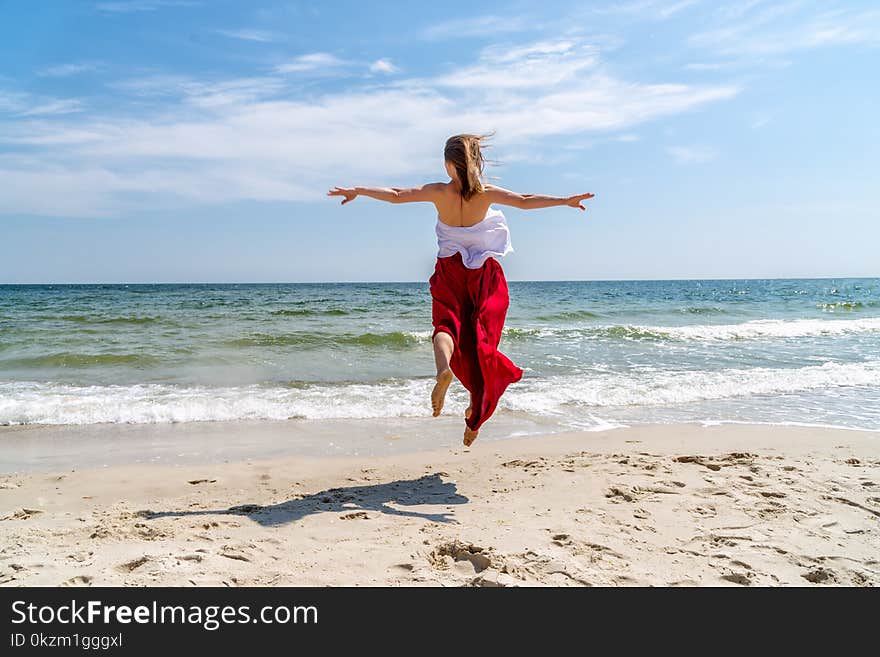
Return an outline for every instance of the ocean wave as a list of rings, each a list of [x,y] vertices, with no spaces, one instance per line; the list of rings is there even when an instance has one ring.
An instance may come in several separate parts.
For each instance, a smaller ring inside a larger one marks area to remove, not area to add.
[[[316,419],[355,419],[430,416],[429,396],[434,379],[425,378],[364,383],[322,384],[303,383],[218,387],[159,384],[80,386],[33,382],[0,382],[0,425],[41,424],[162,423],[206,421]],[[526,378],[508,389],[499,406],[503,410],[521,412],[541,416],[574,417],[577,411],[615,407],[666,406],[758,395],[783,395],[863,386],[880,387],[880,361],[855,363],[828,363],[797,368],[752,368],[709,371],[593,372],[567,376]],[[467,392],[457,385],[450,390],[447,406],[449,414],[461,414],[468,403]]]
[[[830,361],[820,365],[791,368],[757,368],[725,369],[713,371],[681,371],[663,370],[646,373],[597,372],[591,375],[571,375],[540,379],[524,379],[514,394],[502,399],[513,410],[542,414],[564,413],[567,407],[659,406],[761,395],[776,395],[855,386],[880,386],[880,362],[838,363]]]
[[[542,321],[568,320],[597,319],[603,317],[601,314],[585,310],[577,310],[573,311],[566,311],[553,314],[543,315],[537,316],[536,319]]]
[[[865,302],[857,301],[845,301],[841,302],[837,302],[817,304],[817,308],[819,308],[826,312],[845,311],[854,311],[869,307],[876,307],[880,306],[880,302],[876,301],[869,301]]]
[[[146,366],[158,364],[161,360],[150,355],[133,353],[112,354],[92,354],[65,352],[26,357],[13,358],[0,360],[0,365],[4,368],[23,368],[66,367],[77,368],[120,365],[131,366]]]
[[[431,331],[418,332],[395,331],[387,333],[340,334],[309,332],[296,332],[280,334],[257,333],[243,336],[225,342],[226,346],[241,347],[288,347],[310,348],[334,346],[354,346],[369,347],[402,348],[410,347],[430,341]]]
[[[322,309],[300,308],[282,309],[270,312],[275,316],[343,316],[358,313],[368,312],[368,310],[363,308],[337,309]]]
[[[847,320],[813,319],[779,320],[754,320],[736,324],[699,324],[676,326],[658,326],[633,324],[578,327],[505,328],[504,337],[514,340],[542,337],[579,338],[603,338],[637,340],[700,340],[704,341],[773,338],[786,338],[865,333],[880,331],[880,317]]]
[[[696,325],[662,329],[677,337],[696,339],[746,339],[770,337],[786,338],[791,337],[806,337],[876,332],[880,330],[880,317],[846,320],[828,320],[806,319],[784,320],[753,320],[739,324],[725,325]]]
[[[723,308],[715,306],[689,306],[687,307],[679,308],[678,312],[684,314],[709,315],[726,314],[730,312]]]
[[[137,325],[157,323],[167,321],[167,319],[160,316],[130,316],[108,317],[96,317],[88,315],[61,315],[56,318],[51,316],[44,316],[45,319],[57,319],[70,322],[88,324],[132,324]]]

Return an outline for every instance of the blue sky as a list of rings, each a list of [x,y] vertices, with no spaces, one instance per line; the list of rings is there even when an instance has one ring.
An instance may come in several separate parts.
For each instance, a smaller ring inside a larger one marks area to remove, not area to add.
[[[519,192],[561,195],[594,192],[588,213],[565,207],[526,211],[505,207],[516,251],[503,261],[512,280],[846,276],[880,276],[880,126],[880,5],[873,1],[817,2],[634,0],[619,2],[257,2],[146,0],[28,2],[0,1],[0,283],[87,282],[427,280],[436,254],[432,204],[391,205],[364,197],[344,206],[324,193],[334,185],[412,186],[445,179],[443,144],[452,133],[497,131],[487,156],[504,163],[487,169],[488,181]]]

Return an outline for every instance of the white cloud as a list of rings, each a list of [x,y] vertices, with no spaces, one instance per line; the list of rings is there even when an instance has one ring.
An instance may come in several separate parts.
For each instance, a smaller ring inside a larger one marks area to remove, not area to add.
[[[96,64],[86,63],[68,63],[45,68],[37,72],[37,75],[41,77],[67,77],[93,71],[97,69]]]
[[[754,57],[746,57],[716,62],[693,62],[683,66],[686,70],[702,72],[734,71],[757,67],[767,70],[778,69],[783,69],[792,65],[791,59],[781,59],[777,56],[765,57]]]
[[[0,91],[0,112],[5,112],[14,113],[22,111],[26,106],[27,95],[21,93],[7,92]]]
[[[67,114],[84,111],[84,107],[81,101],[73,99],[65,99],[61,100],[55,100],[33,106],[21,112],[20,116],[38,116]]]
[[[268,31],[251,29],[237,29],[233,30],[217,29],[216,33],[226,37],[240,40],[264,43],[275,41],[277,37],[274,33]]]
[[[423,40],[444,40],[465,37],[490,37],[498,34],[523,31],[530,27],[530,23],[524,17],[508,16],[482,15],[439,22],[424,28],[419,35]]]
[[[283,74],[292,73],[309,73],[313,72],[322,73],[331,73],[348,62],[337,57],[329,53],[318,52],[298,56],[291,62],[277,66],[276,71]]]
[[[680,164],[687,164],[704,163],[713,160],[717,157],[717,153],[709,149],[683,146],[667,147],[667,152],[671,155],[676,162]]]
[[[669,4],[663,4],[655,8],[657,14],[661,19],[665,20],[682,11],[698,3],[700,0],[678,0],[680,1]]]
[[[60,99],[48,97],[40,97],[30,94],[18,92],[0,92],[0,111],[16,116],[23,117],[69,114],[84,111],[84,104],[79,99]]]
[[[691,35],[688,40],[689,45],[705,48],[724,56],[766,57],[782,55],[793,52],[823,47],[853,45],[880,45],[880,9],[827,9],[832,3],[822,5],[826,10],[817,13],[800,11],[805,8],[814,9],[816,5],[806,5],[801,1],[779,4],[769,5],[753,3],[740,13],[735,21],[722,20],[717,27]]]
[[[324,202],[326,188],[347,184],[387,184],[436,175],[443,141],[455,132],[497,130],[497,140],[511,150],[529,151],[545,136],[565,135],[585,144],[594,136],[621,133],[661,117],[688,111],[737,95],[738,87],[727,85],[647,84],[619,79],[606,71],[595,52],[574,40],[482,49],[475,62],[434,77],[412,78],[303,96],[296,80],[280,74],[221,80],[197,80],[181,76],[153,76],[117,83],[115,107],[148,107],[150,113],[135,115],[95,108],[80,116],[26,117],[0,124],[0,174],[7,184],[0,186],[0,206],[7,212],[57,214],[63,216],[119,214],[134,208],[249,200]],[[315,52],[295,63],[319,68],[336,57]],[[0,95],[0,107],[4,102],[21,103],[21,98]]]
[[[370,66],[370,72],[379,73],[391,74],[399,71],[399,68],[393,64],[389,59],[380,59],[373,62]]]
[[[127,93],[144,98],[162,99],[175,98],[186,104],[201,107],[214,107],[252,102],[276,95],[286,87],[282,79],[275,77],[240,78],[216,81],[199,81],[183,76],[167,76],[159,75],[131,79],[116,83],[113,87]]]
[[[596,68],[598,61],[598,52],[591,46],[580,46],[569,40],[539,42],[522,47],[493,46],[482,50],[477,64],[458,69],[452,73],[442,75],[434,80],[435,84],[445,87],[495,89],[521,89],[537,87],[551,87],[573,78],[583,71]]]
[[[596,15],[623,16],[629,18],[656,21],[666,20],[686,9],[697,4],[701,0],[634,0],[629,2],[614,2],[610,4],[589,7],[588,12]]]

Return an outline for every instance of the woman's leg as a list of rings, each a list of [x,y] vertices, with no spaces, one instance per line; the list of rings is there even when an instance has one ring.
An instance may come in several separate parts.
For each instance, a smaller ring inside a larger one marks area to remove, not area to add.
[[[454,350],[454,343],[450,334],[440,330],[434,337],[433,344],[435,362],[437,370],[436,383],[431,394],[433,416],[439,416],[443,407],[447,390],[453,378],[453,373],[450,367],[450,363]]]

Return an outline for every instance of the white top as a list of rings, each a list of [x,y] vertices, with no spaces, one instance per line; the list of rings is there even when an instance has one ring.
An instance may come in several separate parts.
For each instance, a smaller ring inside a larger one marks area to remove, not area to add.
[[[474,225],[460,227],[447,225],[438,219],[436,227],[439,248],[438,257],[448,257],[460,252],[464,266],[470,269],[479,269],[489,257],[502,257],[513,251],[506,219],[501,211],[489,207],[484,219]]]

